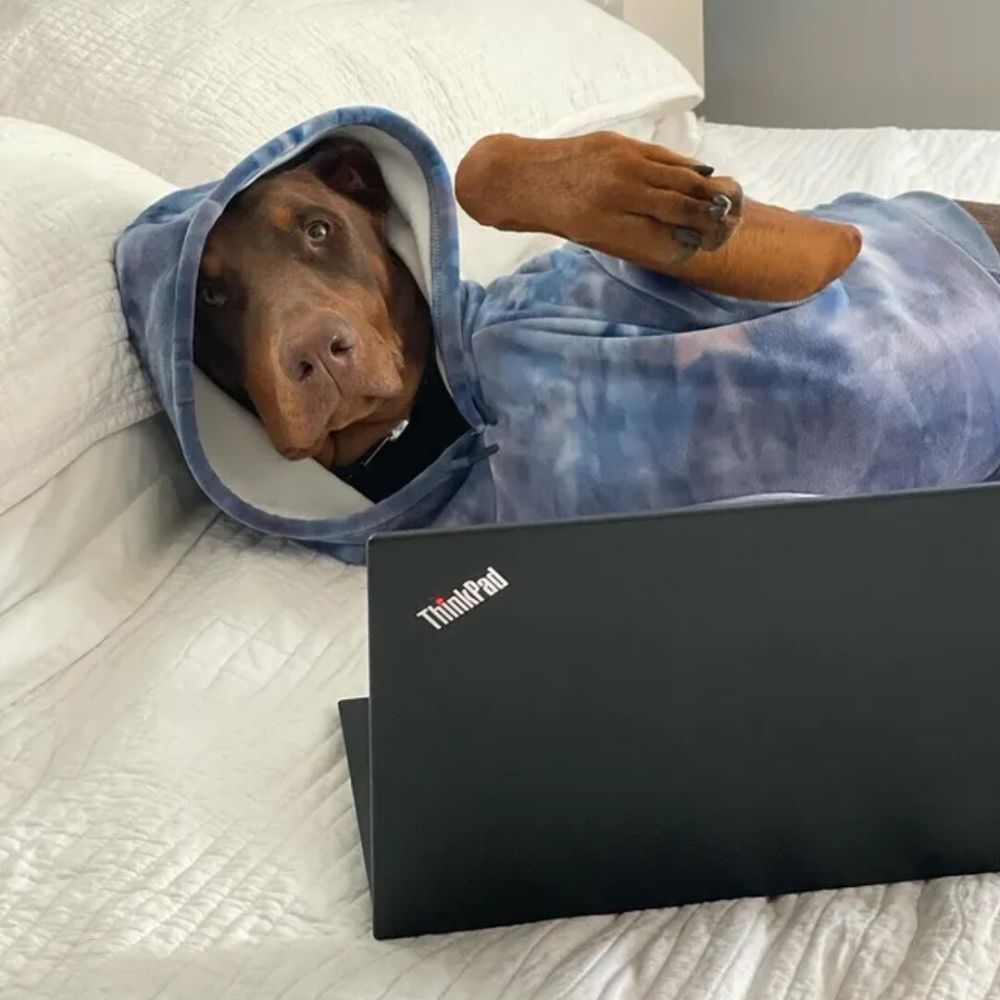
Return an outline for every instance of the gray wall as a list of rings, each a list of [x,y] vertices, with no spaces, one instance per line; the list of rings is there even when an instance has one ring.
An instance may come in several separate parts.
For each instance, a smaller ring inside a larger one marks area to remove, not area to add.
[[[836,127],[885,125],[1000,129],[1000,0],[705,0],[706,100],[698,112],[713,121],[779,127]]]

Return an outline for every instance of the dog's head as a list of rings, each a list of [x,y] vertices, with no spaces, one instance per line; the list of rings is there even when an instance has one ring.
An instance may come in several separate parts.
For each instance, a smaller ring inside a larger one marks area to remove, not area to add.
[[[378,164],[368,148],[352,140],[335,138],[311,149],[302,159],[256,182],[233,200],[209,235],[201,263],[197,296],[195,355],[197,365],[231,396],[253,406],[275,448],[290,459],[327,455],[333,436],[347,428],[385,420],[404,391],[406,363],[404,333],[395,327],[392,305],[398,263],[385,241],[384,222],[391,200]]]

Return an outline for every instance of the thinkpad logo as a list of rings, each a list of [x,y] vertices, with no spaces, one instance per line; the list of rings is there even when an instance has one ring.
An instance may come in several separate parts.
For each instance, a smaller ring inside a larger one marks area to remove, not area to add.
[[[417,613],[416,617],[424,621],[435,630],[440,630],[451,624],[509,586],[508,582],[494,567],[489,567],[483,577],[467,581],[446,596],[438,596],[429,604]]]

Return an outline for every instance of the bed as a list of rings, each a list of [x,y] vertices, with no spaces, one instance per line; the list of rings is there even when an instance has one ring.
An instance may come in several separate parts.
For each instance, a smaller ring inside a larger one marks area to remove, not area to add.
[[[19,4],[10,24],[0,25],[0,273],[0,388],[7,406],[0,444],[0,997],[392,1000],[538,998],[974,997],[1000,995],[1000,876],[981,876],[629,913],[390,943],[371,939],[369,904],[335,703],[366,691],[365,571],[252,532],[216,514],[193,488],[118,325],[106,247],[131,212],[191,174],[225,165],[230,148],[286,119],[234,70],[221,84],[203,75],[172,91],[165,76],[191,49],[165,43],[178,24],[163,16],[148,51],[129,4],[109,3],[97,14],[70,0]],[[686,84],[645,103],[620,100],[616,125],[672,139],[743,182],[750,194],[796,208],[853,188],[888,194],[916,187],[1000,203],[1000,133],[884,129],[824,131],[754,129],[695,121],[689,114],[699,95]],[[496,242],[469,229],[466,254],[479,277],[499,272],[539,248],[534,242]],[[305,39],[323,5],[284,0],[286,21]],[[491,126],[485,115],[458,129],[440,120],[447,155],[453,158],[470,130]],[[218,33],[234,10],[267,23],[266,6],[246,0],[216,9]],[[365,3],[344,1],[336,7],[340,34],[363,19]],[[56,393],[36,375],[55,356],[62,364]],[[212,136],[209,154],[197,163],[193,137],[200,128]],[[59,86],[39,84],[38,60],[51,66]],[[206,105],[227,108],[226,127],[202,114]],[[244,37],[226,64],[243,72]],[[649,80],[660,81],[666,67],[649,54]],[[552,0],[556,23],[577,0]],[[399,15],[408,5],[384,0],[386,11]],[[460,4],[437,3],[460,21]],[[525,18],[532,4],[510,3]]]

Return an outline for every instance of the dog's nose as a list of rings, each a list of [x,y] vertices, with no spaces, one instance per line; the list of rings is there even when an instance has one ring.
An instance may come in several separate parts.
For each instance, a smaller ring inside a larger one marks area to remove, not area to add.
[[[297,384],[307,383],[311,380],[334,376],[337,370],[350,364],[356,340],[354,332],[347,324],[339,321],[325,319],[304,326],[288,335],[283,343],[280,354],[281,367],[287,378]]]

